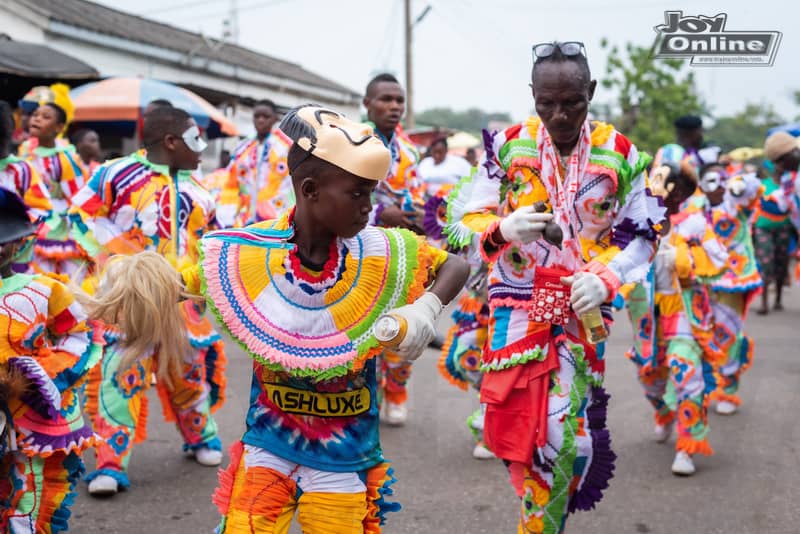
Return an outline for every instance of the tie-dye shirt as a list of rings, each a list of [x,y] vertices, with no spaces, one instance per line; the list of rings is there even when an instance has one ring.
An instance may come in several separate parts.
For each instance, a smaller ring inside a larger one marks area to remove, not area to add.
[[[294,231],[289,213],[281,219],[256,224],[241,230],[212,232],[202,239],[202,278],[207,299],[229,332],[255,360],[244,443],[262,448],[297,464],[334,472],[361,471],[382,462],[378,431],[377,378],[374,358],[382,349],[372,334],[372,326],[381,314],[415,300],[424,290],[430,274],[446,260],[446,253],[428,246],[424,240],[406,231],[368,227],[353,238],[333,241],[328,262],[317,272],[303,266],[290,241]]]

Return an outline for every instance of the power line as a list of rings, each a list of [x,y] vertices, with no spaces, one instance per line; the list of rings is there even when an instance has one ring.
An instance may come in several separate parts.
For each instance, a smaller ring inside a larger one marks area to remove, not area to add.
[[[258,9],[271,6],[289,2],[291,0],[268,0],[266,1],[258,2],[251,4],[238,7],[238,11],[240,12]],[[217,16],[226,15],[230,13],[229,9],[222,11],[216,11],[182,18],[181,21],[191,21],[200,19],[204,19]]]
[[[152,14],[156,14],[181,9],[188,7],[193,7],[204,4],[210,4],[219,0],[194,0],[192,1],[183,3],[155,9],[146,11],[148,15]]]

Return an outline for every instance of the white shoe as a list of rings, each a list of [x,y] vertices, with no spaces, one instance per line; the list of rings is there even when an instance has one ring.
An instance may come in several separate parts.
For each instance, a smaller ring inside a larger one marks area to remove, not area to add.
[[[473,450],[472,454],[473,458],[480,460],[487,460],[497,458],[492,451],[485,447],[484,443],[478,443]]]
[[[671,468],[674,475],[689,476],[695,473],[696,469],[690,455],[684,451],[677,451],[676,455]]]
[[[402,426],[407,422],[408,416],[408,410],[406,404],[397,404],[386,402],[386,413],[385,422],[391,426]]]
[[[722,400],[717,403],[715,409],[718,414],[723,415],[730,415],[735,414],[738,410],[738,406],[734,403],[726,400]]]
[[[671,435],[673,429],[673,425],[674,424],[670,423],[665,425],[656,424],[654,431],[654,435],[655,441],[659,443],[663,443],[667,441]]]
[[[219,466],[222,462],[223,455],[221,451],[211,449],[207,447],[202,447],[195,450],[194,456],[197,463],[204,466],[211,467]]]
[[[100,474],[90,482],[88,488],[89,493],[94,496],[110,496],[116,494],[119,489],[117,480],[110,476]]]

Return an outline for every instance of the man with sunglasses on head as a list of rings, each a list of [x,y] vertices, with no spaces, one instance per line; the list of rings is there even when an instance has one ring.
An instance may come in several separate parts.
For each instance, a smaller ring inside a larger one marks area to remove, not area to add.
[[[179,271],[199,261],[197,242],[214,218],[214,204],[209,194],[191,174],[199,166],[201,153],[207,146],[196,123],[188,113],[178,108],[161,106],[145,114],[143,133],[144,149],[124,158],[110,161],[99,167],[90,180],[76,195],[73,202],[80,214],[74,214],[80,242],[102,266],[110,255],[134,255],[142,251],[155,251],[167,258]],[[143,354],[131,368],[120,368],[125,348],[113,325],[108,325],[105,337],[103,361],[98,372],[90,376],[86,392],[86,409],[95,432],[104,439],[96,447],[96,470],[87,477],[91,495],[113,495],[121,488],[130,487],[127,471],[133,444],[145,440],[147,409],[146,390],[158,362],[175,355]],[[166,418],[175,422],[184,440],[184,450],[191,452],[200,465],[215,466],[221,463],[222,456],[216,423],[211,414],[223,403],[225,358],[222,341],[198,304],[188,300],[180,307],[193,351],[183,357],[183,375],[170,387],[159,382],[158,387]]]
[[[578,42],[553,42],[534,45],[531,89],[537,115],[503,131],[485,134],[485,154],[472,176],[462,181],[456,203],[464,203],[464,216],[448,222],[449,235],[476,236],[485,261],[490,264],[489,285],[490,318],[488,340],[483,352],[481,398],[487,405],[484,433],[487,446],[507,464],[512,484],[522,501],[520,533],[563,533],[566,516],[577,509],[589,510],[599,501],[613,473],[615,459],[606,425],[607,394],[602,387],[604,372],[604,344],[590,337],[580,319],[600,310],[606,326],[611,322],[610,304],[622,284],[642,280],[648,271],[665,211],[647,189],[645,168],[651,159],[609,124],[588,121],[587,114],[597,83],[591,78],[584,45]]]

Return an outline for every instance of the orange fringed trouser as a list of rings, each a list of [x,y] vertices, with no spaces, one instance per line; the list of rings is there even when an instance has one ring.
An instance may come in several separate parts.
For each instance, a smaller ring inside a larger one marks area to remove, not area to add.
[[[75,496],[75,486],[83,470],[83,464],[79,456],[75,453],[56,452],[46,457],[38,456],[30,457],[18,451],[4,453],[0,458],[0,532],[19,533],[55,533],[67,531],[70,514],[69,508]]]
[[[155,369],[154,359],[150,356],[141,359],[128,370],[118,369],[122,355],[115,340],[109,340],[104,347],[103,361],[90,373],[86,391],[85,410],[90,419],[94,431],[103,439],[96,445],[97,469],[87,476],[88,482],[99,475],[112,476],[124,488],[130,487],[127,471],[134,444],[145,440],[148,409],[146,391],[150,386],[151,374]],[[184,450],[195,450],[201,446],[221,451],[217,425],[211,413],[223,404],[225,385],[224,370],[226,362],[222,342],[217,340],[210,324],[188,300],[182,310],[189,335],[194,349],[183,365],[183,375],[171,391],[162,384],[157,385],[166,420],[174,422],[184,440]]]
[[[380,358],[382,379],[382,387],[383,399],[387,402],[394,404],[404,404],[407,400],[407,383],[410,378],[412,363],[404,360],[395,354],[388,352],[384,352]]]
[[[388,464],[382,464],[368,471],[364,485],[348,483],[346,479],[356,480],[357,474],[319,472],[283,460],[260,448],[245,445],[240,442],[233,445],[230,452],[231,462],[228,468],[220,473],[220,485],[212,498],[223,517],[217,534],[284,534],[288,532],[295,513],[304,534],[377,534],[381,533],[379,508],[375,501],[380,498],[379,487],[384,487],[391,474],[387,474]],[[316,480],[316,473],[324,479],[333,474],[334,482]],[[309,490],[304,492],[300,485]]]

